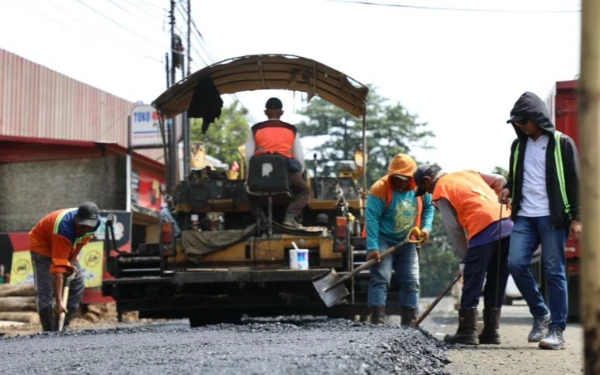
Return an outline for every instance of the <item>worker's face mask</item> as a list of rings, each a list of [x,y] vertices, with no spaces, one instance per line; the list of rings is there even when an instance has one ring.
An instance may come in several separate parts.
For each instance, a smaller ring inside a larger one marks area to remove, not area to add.
[[[395,176],[391,176],[390,179],[392,187],[396,190],[402,191],[406,191],[409,190],[409,179],[397,175]]]

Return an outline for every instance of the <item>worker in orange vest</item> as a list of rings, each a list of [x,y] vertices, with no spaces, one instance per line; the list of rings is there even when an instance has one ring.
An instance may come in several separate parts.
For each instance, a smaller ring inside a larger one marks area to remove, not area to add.
[[[251,129],[251,133],[245,145],[245,155],[248,164],[253,155],[268,153],[275,153],[286,157],[288,162],[288,176],[291,187],[294,194],[285,214],[283,225],[301,230],[302,224],[297,220],[303,209],[308,203],[310,190],[303,178],[305,167],[302,145],[295,126],[280,120],[281,116],[284,114],[283,105],[280,99],[272,97],[266,103],[264,112],[268,120],[254,125]],[[249,198],[252,209],[257,211],[250,196]],[[264,220],[264,213],[259,211],[260,218]]]
[[[84,292],[84,280],[77,258],[83,246],[93,238],[95,232],[100,225],[99,210],[96,204],[92,202],[85,202],[78,207],[58,210],[51,213],[42,218],[29,233],[29,240],[34,276],[37,306],[41,324],[44,331],[53,331],[57,329],[57,319],[61,313],[66,313],[64,327],[67,327],[79,304]],[[71,281],[68,301],[62,301],[64,278],[73,273],[76,273],[75,278]]]
[[[432,194],[433,205],[439,210],[442,222],[450,241],[464,264],[463,273],[463,285],[459,313],[459,325],[456,334],[444,337],[445,342],[473,345],[481,344],[500,344],[500,336],[498,332],[501,308],[503,303],[508,276],[507,259],[511,232],[513,224],[510,218],[510,211],[498,202],[498,195],[505,183],[505,179],[502,175],[485,174],[469,170],[446,173],[437,165],[422,164],[414,173],[414,180],[418,187],[417,195],[428,193]],[[479,298],[484,282],[484,328],[478,336],[476,327]]]
[[[404,240],[409,232],[415,226],[419,226],[426,241],[432,228],[434,209],[431,203],[431,195],[426,195],[423,199],[416,197],[413,172],[416,168],[416,162],[409,155],[399,154],[394,157],[389,166],[387,175],[381,178],[371,186],[367,199],[365,219],[366,228],[367,260],[373,259],[377,261],[370,269],[371,278],[368,289],[368,303],[372,324],[384,324],[387,295],[391,283],[392,268],[395,272],[399,291],[399,304],[402,310],[401,317],[402,325],[409,325],[416,320],[418,308],[419,280],[419,263],[416,245],[412,243],[406,244],[388,257],[381,258],[379,253]]]

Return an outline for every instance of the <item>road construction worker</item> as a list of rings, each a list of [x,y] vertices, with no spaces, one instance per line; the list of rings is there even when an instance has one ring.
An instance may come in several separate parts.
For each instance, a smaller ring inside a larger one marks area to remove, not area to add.
[[[500,337],[498,332],[501,309],[508,278],[507,256],[512,226],[509,210],[499,203],[497,195],[505,184],[505,178],[500,175],[480,173],[468,170],[446,173],[437,165],[422,164],[414,173],[414,180],[418,187],[417,195],[428,193],[432,194],[433,204],[439,211],[446,232],[461,261],[463,269],[463,285],[459,313],[459,325],[456,334],[444,337],[445,342],[475,345],[480,344],[500,344]],[[478,303],[484,280],[484,328],[478,337],[476,328]]]
[[[518,137],[511,146],[510,167],[508,181],[499,197],[500,202],[508,204],[512,196],[512,215],[514,226],[508,261],[510,271],[517,286],[527,303],[534,319],[533,327],[528,336],[528,342],[538,342],[541,349],[561,349],[564,345],[563,331],[566,327],[568,308],[565,249],[567,236],[577,243],[582,229],[578,201],[579,176],[578,171],[578,157],[576,147],[572,139],[566,135],[556,131],[545,104],[537,95],[526,91],[516,102],[507,122],[512,124]],[[542,258],[549,293],[548,306],[544,301],[530,270],[531,257],[541,242]]]
[[[84,292],[84,280],[77,257],[81,249],[93,236],[100,224],[98,206],[92,202],[85,202],[78,207],[58,210],[51,213],[42,218],[29,233],[29,241],[33,268],[37,307],[43,331],[53,331],[57,329],[57,320],[61,313],[66,313],[64,327],[67,327],[79,304]],[[70,284],[68,301],[63,301],[62,296],[65,277],[69,276],[76,271],[76,275]]]
[[[367,198],[366,215],[367,260],[376,259],[377,263],[370,267],[371,277],[368,290],[368,303],[372,323],[377,324],[384,323],[387,296],[393,270],[395,271],[399,292],[399,304],[402,310],[401,317],[402,325],[409,325],[417,319],[419,286],[419,262],[417,249],[414,243],[408,243],[389,256],[380,259],[380,253],[404,240],[411,229],[415,226],[419,226],[426,241],[432,228],[434,209],[431,203],[431,196],[427,195],[423,198],[415,196],[415,186],[412,176],[417,164],[409,155],[399,154],[393,158],[388,168],[388,173],[372,185]]]
[[[282,102],[278,98],[272,97],[266,103],[266,108],[264,112],[269,120],[253,125],[245,147],[246,160],[248,164],[253,155],[268,153],[277,153],[287,158],[288,176],[291,187],[294,194],[285,214],[283,225],[298,229],[303,228],[298,219],[303,209],[308,203],[310,191],[302,176],[305,169],[304,155],[302,145],[295,126],[279,120],[284,112]],[[256,211],[251,197],[249,197],[252,209]],[[264,217],[264,213],[259,210],[259,216]]]

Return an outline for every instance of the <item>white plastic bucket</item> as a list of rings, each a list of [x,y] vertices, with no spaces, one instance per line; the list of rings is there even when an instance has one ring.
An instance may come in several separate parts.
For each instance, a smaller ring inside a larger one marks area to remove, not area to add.
[[[291,249],[290,252],[290,268],[293,270],[308,270],[309,268],[308,249]]]

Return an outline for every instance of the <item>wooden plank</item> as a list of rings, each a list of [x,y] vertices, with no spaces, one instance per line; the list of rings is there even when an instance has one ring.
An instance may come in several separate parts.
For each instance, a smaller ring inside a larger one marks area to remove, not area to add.
[[[33,311],[37,311],[36,301],[35,297],[10,296],[12,297],[0,297],[0,312],[12,312]]]
[[[33,284],[18,285],[4,284],[0,284],[0,297],[21,296],[35,296],[35,289]]]
[[[0,312],[0,320],[20,322],[24,323],[33,324],[39,324],[40,322],[39,316],[37,312]]]

